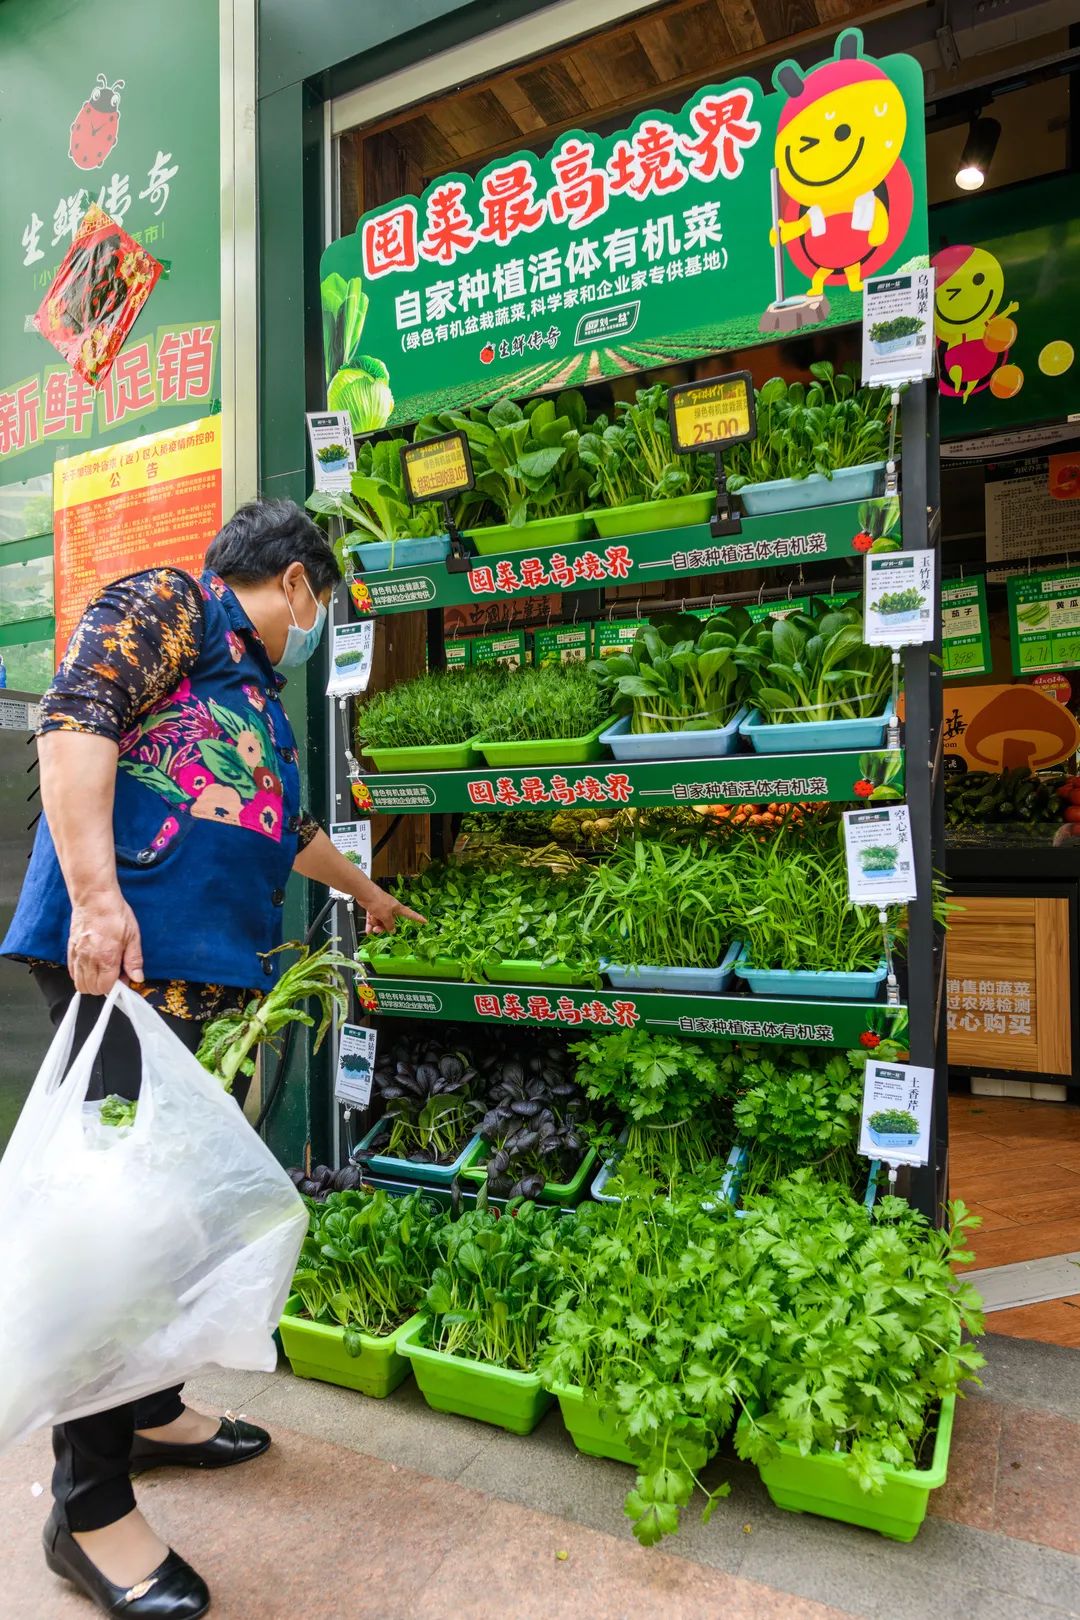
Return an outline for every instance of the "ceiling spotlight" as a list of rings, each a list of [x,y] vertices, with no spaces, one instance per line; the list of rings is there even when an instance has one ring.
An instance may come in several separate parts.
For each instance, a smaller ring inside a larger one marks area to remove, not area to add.
[[[983,185],[998,144],[1002,126],[996,119],[980,116],[971,121],[955,179],[956,186],[965,191],[975,191]]]

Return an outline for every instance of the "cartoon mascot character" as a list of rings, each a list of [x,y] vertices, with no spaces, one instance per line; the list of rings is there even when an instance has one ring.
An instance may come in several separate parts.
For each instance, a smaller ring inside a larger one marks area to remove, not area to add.
[[[961,398],[965,405],[972,394],[994,386],[994,372],[1006,365],[1008,353],[1018,334],[1016,325],[1010,318],[1020,306],[1014,301],[1000,309],[1005,290],[1003,269],[997,259],[983,247],[957,245],[943,248],[931,260],[935,273],[935,335],[939,344],[942,394]]]
[[[835,58],[812,69],[804,78],[796,63],[785,61],[773,73],[774,84],[789,97],[779,117],[774,156],[780,194],[779,237],[795,267],[810,280],[810,299],[820,299],[826,285],[847,285],[854,293],[862,290],[864,277],[885,265],[903,240],[912,217],[913,183],[900,155],[908,125],[902,92],[879,64],[862,56],[859,30],[846,30],[838,39]],[[778,233],[775,224],[770,238],[775,248]]]

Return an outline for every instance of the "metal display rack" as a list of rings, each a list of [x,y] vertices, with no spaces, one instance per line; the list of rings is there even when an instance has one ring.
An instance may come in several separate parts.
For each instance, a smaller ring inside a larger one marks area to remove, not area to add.
[[[904,1004],[772,999],[748,994],[673,995],[532,984],[479,985],[373,975],[352,1012],[359,1017],[429,1019],[556,1027],[616,1028],[627,1022],[669,1033],[805,1045],[852,1046],[870,1029],[884,1035],[906,1013],[911,1063],[934,1069],[933,1157],[924,1169],[901,1171],[900,1187],[914,1204],[940,1224],[947,1195],[947,1071],[945,1049],[945,957],[943,928],[934,919],[931,885],[944,866],[941,634],[939,601],[933,643],[904,650],[905,744],[898,761],[896,750],[770,756],[750,754],[676,762],[630,764],[607,760],[583,767],[351,775],[338,726],[331,727],[330,794],[334,820],[381,812],[395,817],[376,849],[385,846],[403,814],[431,814],[433,854],[442,853],[452,818],[465,811],[497,814],[522,803],[663,805],[791,799],[858,804],[855,783],[878,779],[891,760],[891,785],[907,789],[919,899],[910,904]],[[475,559],[470,570],[434,565],[360,577],[365,616],[383,616],[422,611],[426,615],[429,668],[445,667],[443,608],[456,604],[540,596],[552,591],[575,592],[575,618],[603,617],[599,586],[682,579],[746,568],[798,569],[797,590],[827,589],[829,581],[801,577],[805,564],[860,560],[850,544],[867,508],[875,503],[851,503],[743,520],[741,535],[715,541],[707,526]],[[910,385],[902,399],[900,538],[904,550],[940,549],[937,385]],[[335,623],[358,616],[344,589],[335,598]],[[610,549],[618,546],[615,575],[596,573],[611,564]],[[339,916],[338,933],[348,938],[349,921]]]

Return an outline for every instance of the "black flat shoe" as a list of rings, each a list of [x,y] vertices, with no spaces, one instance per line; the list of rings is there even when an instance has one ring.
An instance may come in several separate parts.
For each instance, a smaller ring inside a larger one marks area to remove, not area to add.
[[[130,1473],[134,1476],[156,1467],[173,1466],[214,1469],[232,1466],[248,1461],[266,1451],[272,1442],[266,1430],[227,1415],[222,1419],[218,1432],[208,1440],[197,1444],[178,1445],[135,1437],[130,1456]]]
[[[123,1620],[196,1620],[207,1613],[210,1606],[210,1594],[204,1580],[171,1549],[166,1559],[142,1581],[128,1589],[115,1585],[107,1579],[79,1546],[67,1529],[58,1523],[54,1513],[47,1522],[43,1536],[46,1563],[53,1573],[70,1582],[107,1615]]]

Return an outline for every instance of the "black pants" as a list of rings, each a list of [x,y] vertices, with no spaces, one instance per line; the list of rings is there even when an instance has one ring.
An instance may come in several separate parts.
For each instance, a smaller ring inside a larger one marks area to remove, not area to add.
[[[56,1426],[53,1431],[54,1469],[52,1487],[60,1518],[71,1532],[93,1531],[115,1522],[134,1509],[135,1499],[129,1474],[129,1458],[135,1431],[164,1426],[182,1413],[181,1385],[142,1400]],[[132,1100],[138,1096],[140,1073],[139,1047],[131,1023],[122,1013],[113,1012],[94,1066],[88,1096],[92,1101],[115,1094]],[[34,978],[45,996],[52,1024],[58,1027],[75,992],[67,971],[46,967],[34,968]],[[72,1059],[93,1029],[103,1004],[103,997],[84,996],[78,1010]],[[199,1022],[161,1015],[189,1050],[197,1050],[203,1028]]]

